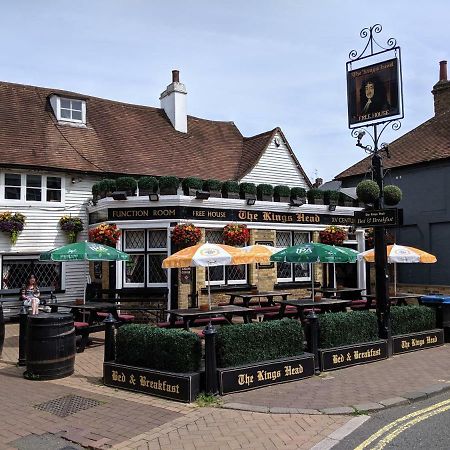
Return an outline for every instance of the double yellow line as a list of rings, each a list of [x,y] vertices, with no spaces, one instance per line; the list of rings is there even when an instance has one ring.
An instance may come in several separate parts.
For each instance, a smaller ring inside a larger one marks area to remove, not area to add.
[[[404,431],[420,422],[450,409],[450,399],[431,406],[414,412],[404,416],[390,423],[382,428],[372,435],[365,441],[355,448],[355,450],[362,450],[366,448],[375,441],[381,438],[378,442],[371,450],[381,450],[401,433]]]

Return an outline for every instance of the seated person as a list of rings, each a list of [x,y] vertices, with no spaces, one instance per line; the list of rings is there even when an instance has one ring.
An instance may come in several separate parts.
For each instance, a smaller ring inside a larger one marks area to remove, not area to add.
[[[34,274],[30,274],[26,283],[22,288],[21,293],[21,297],[24,306],[31,307],[31,314],[38,314],[38,309],[40,302],[39,298],[40,294],[39,288]]]

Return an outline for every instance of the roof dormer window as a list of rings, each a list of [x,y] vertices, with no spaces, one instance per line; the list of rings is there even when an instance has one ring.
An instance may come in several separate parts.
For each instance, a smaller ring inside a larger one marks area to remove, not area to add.
[[[82,100],[75,100],[60,98],[60,112],[62,120],[69,120],[73,121],[82,122]]]
[[[85,125],[86,123],[86,104],[85,100],[70,98],[66,98],[58,96],[54,94],[50,98],[50,102],[53,109],[56,117],[58,121],[67,123]]]

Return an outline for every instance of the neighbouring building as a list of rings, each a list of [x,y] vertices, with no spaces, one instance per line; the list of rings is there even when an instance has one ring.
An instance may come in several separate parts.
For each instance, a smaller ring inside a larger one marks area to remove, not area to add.
[[[439,81],[433,86],[432,92],[434,99],[434,116],[414,129],[389,144],[390,158],[384,157],[383,162],[385,173],[385,184],[394,184],[400,187],[403,193],[403,198],[398,207],[403,208],[404,216],[403,226],[395,229],[397,243],[416,247],[432,253],[437,256],[437,263],[428,265],[410,264],[397,264],[399,283],[409,288],[425,291],[450,291],[450,117],[450,82],[447,77],[447,61],[440,61]],[[369,156],[335,177],[345,188],[354,187],[362,179],[371,177],[371,162]]]
[[[311,184],[281,129],[277,128],[252,137],[244,137],[234,123],[202,119],[187,115],[186,88],[179,80],[179,71],[173,71],[172,82],[160,96],[161,108],[127,104],[60,90],[0,82],[0,212],[22,213],[27,222],[14,245],[7,232],[0,233],[1,294],[15,293],[31,270],[37,274],[41,287],[54,287],[60,301],[82,298],[88,275],[103,287],[131,293],[144,298],[161,289],[167,289],[173,306],[188,306],[188,295],[197,302],[205,301],[205,271],[162,270],[161,262],[172,250],[170,235],[174,224],[188,220],[202,229],[202,239],[212,242],[220,242],[224,225],[231,222],[245,223],[250,230],[250,242],[269,242],[280,247],[317,239],[318,232],[328,224],[352,225],[353,208],[339,206],[331,212],[325,205],[294,205],[284,202],[256,201],[253,206],[241,199],[212,198],[201,200],[178,191],[176,195],[159,195],[156,202],[140,194],[119,201],[107,196],[93,204],[92,186],[101,179],[122,176],[164,176],[193,177],[311,188]],[[40,253],[67,243],[66,236],[59,226],[59,220],[64,214],[82,218],[85,226],[77,240],[87,239],[87,229],[103,222],[116,223],[122,233],[117,246],[131,255],[129,263],[93,264],[82,262],[57,263],[38,261]],[[225,267],[215,269],[211,280],[217,293],[215,301],[227,290],[257,285],[261,289],[285,288],[304,290],[311,280],[309,267],[284,264],[258,271],[253,267]],[[363,240],[361,232],[348,240],[348,244],[363,250]],[[360,269],[354,283],[364,284],[364,272]]]

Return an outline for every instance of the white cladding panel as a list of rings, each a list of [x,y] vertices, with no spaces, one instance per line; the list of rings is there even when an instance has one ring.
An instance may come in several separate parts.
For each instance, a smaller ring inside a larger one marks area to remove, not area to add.
[[[262,155],[260,159],[252,170],[239,181],[244,182],[251,182],[257,184],[270,184],[274,186],[279,185],[286,185],[290,187],[302,187],[306,189],[309,187],[303,175],[297,166],[281,136],[277,135],[280,144],[278,147],[272,139],[272,141]]]
[[[0,208],[0,212],[6,211],[19,212],[25,215],[26,219],[24,230],[20,233],[16,244],[12,245],[8,234],[0,231],[0,258],[4,255],[25,255],[36,256],[43,252],[68,243],[66,235],[59,227],[59,219],[65,215],[71,215],[82,218],[84,229],[78,236],[78,241],[87,240],[88,218],[86,208],[88,200],[92,197],[91,189],[96,179],[92,178],[85,178],[72,184],[72,176],[65,176],[65,200],[63,204],[58,203],[41,205],[37,202],[20,205],[16,204],[6,205],[4,201]],[[76,298],[83,298],[85,282],[88,274],[89,262],[63,262],[63,275],[62,286],[66,289],[66,294],[58,294],[58,300],[72,300]],[[59,174],[48,174],[55,176],[62,176]]]

